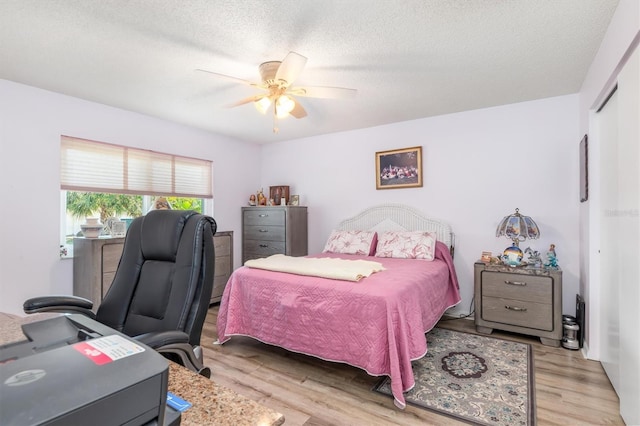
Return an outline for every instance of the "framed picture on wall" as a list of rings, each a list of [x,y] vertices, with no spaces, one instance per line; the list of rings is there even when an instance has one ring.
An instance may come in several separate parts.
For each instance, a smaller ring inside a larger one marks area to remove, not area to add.
[[[400,188],[423,187],[422,154],[422,147],[412,147],[408,148],[376,152],[375,156],[376,178],[376,189],[389,189]]]
[[[580,142],[579,148],[580,186],[580,202],[584,202],[588,200],[588,137],[586,133]]]

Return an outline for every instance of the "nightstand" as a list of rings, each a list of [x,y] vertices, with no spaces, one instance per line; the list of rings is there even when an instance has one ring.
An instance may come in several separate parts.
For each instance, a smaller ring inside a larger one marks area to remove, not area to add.
[[[495,329],[525,334],[539,337],[544,345],[559,347],[562,339],[562,271],[558,269],[535,268],[527,266],[521,267],[513,267],[476,262],[474,267],[475,317],[476,331],[489,335]]]

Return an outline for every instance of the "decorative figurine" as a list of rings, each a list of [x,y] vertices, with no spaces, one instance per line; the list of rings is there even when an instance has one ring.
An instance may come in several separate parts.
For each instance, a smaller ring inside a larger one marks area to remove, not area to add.
[[[551,244],[549,249],[547,252],[547,262],[544,266],[548,268],[552,268],[553,269],[558,268],[558,266],[555,248],[555,244]]]
[[[262,206],[266,206],[266,202],[267,202],[266,198],[263,193],[263,192],[262,188],[257,194],[258,205]]]
[[[172,209],[168,201],[165,197],[160,197],[155,200],[154,208],[157,210],[168,210]]]
[[[538,251],[534,250],[529,247],[528,246],[525,250],[525,254],[529,255],[528,256],[527,263],[539,269],[542,265],[542,261],[540,257],[540,253]]]
[[[249,200],[249,205],[252,206],[256,206],[256,196],[255,194],[251,194]]]

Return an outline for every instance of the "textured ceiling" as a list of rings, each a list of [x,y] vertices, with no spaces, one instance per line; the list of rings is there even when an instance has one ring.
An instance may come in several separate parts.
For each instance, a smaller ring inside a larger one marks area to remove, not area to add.
[[[0,0],[0,78],[178,122],[248,141],[264,143],[361,128],[456,112],[555,96],[578,92],[619,0],[164,0]],[[283,59],[290,50],[308,57],[307,65],[294,85],[336,86],[358,89],[357,98],[340,100],[299,98],[309,116],[302,119],[287,118],[279,122],[280,132],[274,135],[272,115],[261,115],[250,103],[231,109],[224,106],[256,93],[254,88],[194,71],[199,68],[258,82],[258,65],[266,61]]]

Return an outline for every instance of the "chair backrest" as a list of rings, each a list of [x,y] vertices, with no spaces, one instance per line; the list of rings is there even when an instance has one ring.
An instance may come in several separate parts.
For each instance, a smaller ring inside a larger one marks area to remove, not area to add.
[[[178,330],[186,332],[189,336],[191,345],[199,345],[201,333],[212,293],[214,274],[214,248],[213,239],[217,226],[213,218],[190,211],[168,210],[155,210],[131,222],[125,239],[123,252],[113,282],[96,313],[97,320],[112,328],[130,336],[135,336],[151,332]]]

